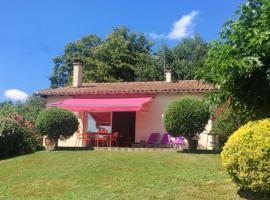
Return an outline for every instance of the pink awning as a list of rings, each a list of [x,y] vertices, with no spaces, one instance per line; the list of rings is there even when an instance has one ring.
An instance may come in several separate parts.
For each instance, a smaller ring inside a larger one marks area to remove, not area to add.
[[[115,98],[93,99],[75,99],[77,98],[68,99],[48,104],[48,107],[58,107],[74,111],[138,111],[142,109],[143,104],[144,104],[148,102],[153,98],[149,97],[143,97],[141,98]]]

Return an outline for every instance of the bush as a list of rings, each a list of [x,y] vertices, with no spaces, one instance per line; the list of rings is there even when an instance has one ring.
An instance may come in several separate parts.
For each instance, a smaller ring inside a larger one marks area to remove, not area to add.
[[[28,153],[32,152],[36,150],[35,141],[32,137],[30,132],[28,128],[23,128],[16,120],[6,117],[0,116],[0,157],[6,157],[15,155],[20,154]]]
[[[208,121],[210,116],[208,109],[199,99],[195,97],[191,97],[187,96],[188,97],[183,97],[173,102],[168,105],[165,111],[164,120],[164,124],[166,129],[171,135],[176,136],[183,135],[187,139],[188,143],[189,149],[197,149],[198,135],[199,133],[203,132]]]
[[[261,120],[250,122],[240,128],[231,135],[225,145],[221,155],[222,159],[222,163],[234,182],[238,184],[242,189],[251,191],[255,192],[266,193],[270,193],[270,119],[264,119],[266,120]]]
[[[55,144],[56,149],[58,146],[58,139],[59,139],[63,140],[68,138],[74,134],[74,133],[78,128],[79,123],[74,113],[70,112],[70,111],[58,108],[51,108],[43,111],[39,114],[36,120],[36,127],[39,132],[43,135],[47,136],[47,138],[52,140],[56,143]]]
[[[253,119],[255,119],[252,112],[249,112],[243,109],[239,110],[234,109],[230,108],[227,108],[226,110],[219,114],[215,116],[215,120],[213,122],[213,127],[211,133],[218,136],[219,140],[219,144],[220,148],[223,148],[224,144],[226,143],[230,135],[234,132],[241,126],[245,124],[249,121]]]
[[[26,119],[21,115],[15,112],[16,113],[11,113],[7,115],[8,118],[15,121],[21,128],[26,129],[26,130],[28,133],[29,136],[30,134],[31,139],[30,141],[33,148],[33,150],[38,150],[42,149],[42,136],[36,132],[33,122]]]

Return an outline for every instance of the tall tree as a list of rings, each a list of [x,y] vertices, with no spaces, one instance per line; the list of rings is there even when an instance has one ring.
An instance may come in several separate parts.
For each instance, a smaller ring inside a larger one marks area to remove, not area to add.
[[[270,105],[269,101],[270,97],[270,17],[270,0],[249,0],[241,6],[235,13],[234,17],[226,22],[221,32],[221,36],[219,40],[212,42],[205,65],[199,74],[203,78],[209,82],[219,85],[220,89],[215,98],[221,102],[223,102],[229,99],[234,107],[243,106],[250,110],[256,111],[258,117],[270,116]]]
[[[91,35],[84,37],[78,41],[69,43],[65,46],[63,55],[55,57],[53,60],[54,64],[54,68],[52,74],[49,79],[50,79],[51,83],[51,87],[55,88],[56,87],[61,87],[68,83],[71,79],[72,68],[73,64],[72,64],[74,59],[80,59],[83,61],[84,65],[84,70],[85,74],[89,76],[89,74],[94,74],[93,71],[95,71],[96,67],[96,63],[94,55],[93,49],[98,46],[102,43],[102,40],[97,35],[91,34]]]
[[[141,33],[139,34],[132,32],[126,27],[118,27],[113,29],[112,33],[104,40],[95,35],[91,35],[83,38],[75,42],[71,42],[65,46],[64,55],[54,58],[54,64],[55,64],[53,72],[50,78],[51,82],[51,87],[60,87],[70,82],[71,78],[70,74],[72,73],[72,62],[76,57],[82,60],[84,64],[83,80],[86,82],[101,82],[124,81],[135,81],[137,78],[137,69],[141,64],[141,58],[151,55],[151,48],[153,44]]]
[[[190,38],[185,38],[174,47],[170,49],[166,44],[162,44],[158,50],[156,54],[158,58],[157,65],[156,69],[163,72],[163,68],[170,69],[172,72],[172,76],[173,80],[187,80],[196,78],[195,72],[202,66],[205,58],[207,54],[207,44],[198,33],[194,37]],[[162,75],[161,80],[164,79]]]
[[[159,62],[162,60],[158,58],[160,57],[156,55],[146,54],[142,54],[139,59],[135,73],[136,77],[136,81],[159,81],[164,79],[164,72],[163,65]]]
[[[172,49],[173,58],[174,58],[172,63],[173,69],[172,67],[173,74],[174,79],[178,80],[182,80],[195,79],[195,72],[202,66],[207,53],[207,43],[203,40],[199,34],[197,34],[192,38],[186,38],[184,39]]]

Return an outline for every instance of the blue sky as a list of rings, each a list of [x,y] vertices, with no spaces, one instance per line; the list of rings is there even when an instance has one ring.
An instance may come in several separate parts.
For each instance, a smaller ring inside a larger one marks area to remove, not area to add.
[[[1,0],[0,5],[0,97],[0,101],[6,100],[8,96],[14,99],[22,99],[26,97],[25,93],[30,95],[35,91],[49,87],[48,78],[52,71],[53,66],[52,62],[52,58],[63,53],[63,49],[66,43],[76,40],[91,33],[95,33],[103,38],[110,32],[112,27],[119,26],[128,26],[132,31],[143,32],[152,40],[156,42],[156,47],[162,41],[166,42],[171,46],[175,45],[184,37],[191,37],[194,32],[200,33],[203,38],[208,41],[218,38],[219,31],[226,19],[230,17],[240,3],[245,2],[244,0],[236,0],[232,1],[224,0],[140,0],[133,1],[123,0],[50,0],[44,1],[38,0]]]

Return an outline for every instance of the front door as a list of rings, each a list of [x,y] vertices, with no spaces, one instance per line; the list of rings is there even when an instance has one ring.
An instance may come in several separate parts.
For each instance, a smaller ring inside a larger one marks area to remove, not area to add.
[[[128,147],[132,145],[135,141],[135,126],[136,112],[113,112],[112,125],[113,132],[117,132],[119,133],[118,144],[119,146]]]

